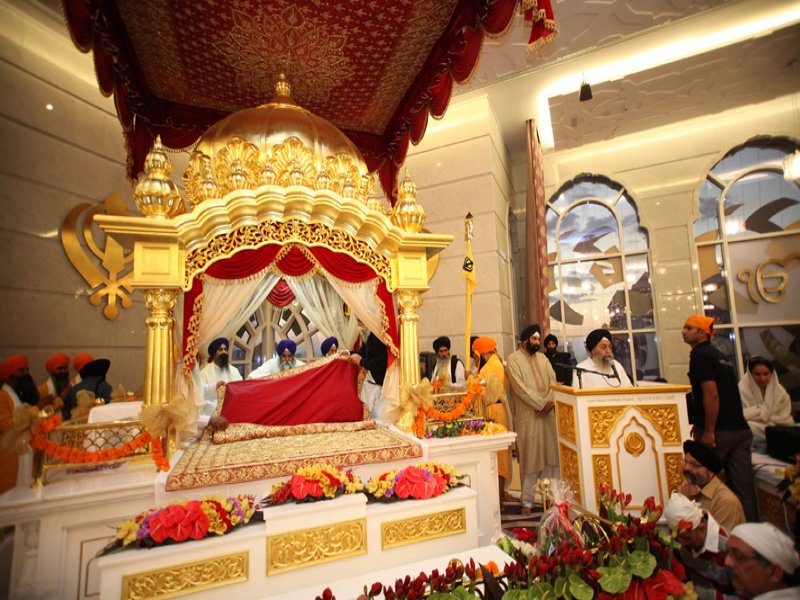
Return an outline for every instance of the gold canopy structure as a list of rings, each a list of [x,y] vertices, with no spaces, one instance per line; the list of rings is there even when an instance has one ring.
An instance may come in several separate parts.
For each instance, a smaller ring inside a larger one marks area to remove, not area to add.
[[[212,264],[245,248],[252,249],[275,243],[325,247],[371,266],[395,296],[399,310],[401,384],[418,382],[418,308],[422,302],[420,295],[429,288],[428,262],[451,243],[454,237],[421,232],[426,215],[416,200],[416,188],[408,175],[399,187],[399,199],[393,211],[385,213],[380,201],[374,197],[375,184],[358,150],[338,128],[294,103],[288,82],[281,76],[272,102],[235,113],[211,127],[199,141],[183,176],[186,192],[185,200],[170,178],[172,166],[159,139],[155,142],[133,196],[142,217],[97,215],[96,222],[108,235],[134,251],[133,287],[144,290],[148,312],[144,404],[164,404],[172,398],[174,309],[179,292],[190,290],[193,279]]]

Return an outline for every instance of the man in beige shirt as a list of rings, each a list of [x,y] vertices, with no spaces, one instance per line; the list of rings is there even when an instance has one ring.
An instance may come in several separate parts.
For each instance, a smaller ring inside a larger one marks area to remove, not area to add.
[[[713,450],[702,444],[693,440],[686,440],[683,445],[685,457],[684,466],[685,479],[680,490],[685,496],[695,501],[705,510],[711,514],[714,518],[728,533],[737,525],[746,521],[741,503],[734,493],[716,476],[722,469],[722,462]]]

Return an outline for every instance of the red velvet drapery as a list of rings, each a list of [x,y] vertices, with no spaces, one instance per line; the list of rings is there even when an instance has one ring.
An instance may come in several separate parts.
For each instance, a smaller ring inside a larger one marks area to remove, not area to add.
[[[291,244],[287,248],[279,244],[269,244],[256,249],[247,249],[239,251],[230,257],[212,264],[206,271],[208,275],[220,279],[239,279],[251,276],[273,264],[282,273],[288,276],[301,276],[318,266],[332,275],[344,281],[355,283],[363,283],[379,278],[369,265],[362,264],[346,254],[338,253],[323,247],[308,247]],[[379,279],[376,296],[382,305],[381,310],[383,315],[384,333],[392,342],[395,348],[399,348],[399,337],[394,300],[383,279]],[[191,288],[184,296],[183,339],[183,352],[185,356],[190,333],[190,323],[195,312],[195,303],[202,291],[203,285],[201,277],[196,277]],[[395,360],[394,354],[390,350],[388,361],[389,366]]]
[[[288,284],[284,279],[280,279],[273,289],[267,297],[267,301],[274,306],[279,307],[287,307],[295,298],[294,294]]]

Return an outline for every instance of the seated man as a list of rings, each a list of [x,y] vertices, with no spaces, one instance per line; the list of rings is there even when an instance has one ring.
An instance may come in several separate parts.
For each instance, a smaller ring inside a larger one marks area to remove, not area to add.
[[[107,359],[96,359],[86,364],[82,369],[80,373],[81,381],[72,387],[62,410],[62,414],[65,421],[70,419],[72,411],[77,405],[77,393],[83,390],[93,393],[96,400],[102,400],[105,404],[110,401],[113,390],[112,386],[106,381],[106,376],[110,366],[110,361]]]
[[[48,374],[48,378],[38,386],[38,390],[40,399],[49,399],[56,411],[60,410],[69,393],[71,387],[69,375],[69,356],[63,353],[58,353],[49,357],[45,363],[45,367]]]
[[[447,336],[442,336],[435,339],[433,343],[433,348],[436,355],[436,362],[431,373],[426,375],[431,382],[439,380],[443,386],[450,387],[450,386],[462,388],[466,386],[465,370],[462,361],[455,355],[450,355],[451,341]]]
[[[203,381],[203,396],[206,403],[202,411],[205,415],[213,413],[217,403],[216,389],[221,385],[233,381],[241,381],[242,377],[238,369],[232,366],[229,359],[229,344],[227,338],[217,338],[208,345],[208,364],[201,370],[201,377]]]
[[[595,388],[630,387],[632,384],[622,365],[614,359],[613,352],[612,335],[607,329],[598,329],[590,332],[585,341],[585,347],[589,356],[583,361],[577,365],[578,373],[573,379],[573,384],[577,378],[580,388]],[[595,372],[580,372],[581,369]]]
[[[791,538],[769,523],[746,523],[738,526],[731,532],[728,542],[728,552],[725,561],[733,587],[742,598],[772,600],[800,598],[800,579],[798,575],[800,559]]]
[[[697,501],[701,508],[708,511],[727,531],[731,531],[734,527],[746,521],[743,509],[740,501],[733,493],[716,475],[724,468],[722,462],[713,450],[702,444],[693,440],[686,440],[683,446],[685,455],[684,470],[685,480],[681,486],[681,492],[690,499]]]
[[[286,339],[279,342],[277,348],[277,352],[278,356],[270,359],[254,371],[250,373],[248,379],[254,379],[270,375],[274,375],[302,365],[294,358],[297,347],[296,342]]]
[[[676,536],[682,547],[678,551],[678,558],[686,566],[688,578],[694,583],[698,598],[702,600],[727,597],[734,598],[733,589],[730,584],[730,578],[724,565],[728,539],[727,534],[709,513],[701,508],[699,504],[674,491],[664,510],[664,516],[670,529],[677,532]]]

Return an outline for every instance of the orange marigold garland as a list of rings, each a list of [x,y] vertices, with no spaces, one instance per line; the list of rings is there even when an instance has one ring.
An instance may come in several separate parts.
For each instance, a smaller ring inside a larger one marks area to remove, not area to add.
[[[69,446],[61,446],[57,442],[47,439],[47,435],[61,425],[61,415],[53,415],[43,420],[33,428],[33,436],[29,444],[35,449],[40,450],[64,463],[79,464],[106,462],[123,458],[130,456],[137,450],[152,442],[152,457],[157,467],[161,470],[169,470],[169,465],[164,456],[162,443],[160,438],[153,439],[149,433],[144,431],[128,442],[117,448],[110,448],[97,451],[89,451]]]
[[[478,383],[473,383],[468,388],[462,400],[449,412],[438,411],[432,407],[422,408],[418,408],[417,418],[414,424],[413,431],[418,438],[424,437],[424,425],[426,416],[431,419],[448,422],[455,420],[461,417],[472,403],[476,395],[480,394],[484,387]]]

